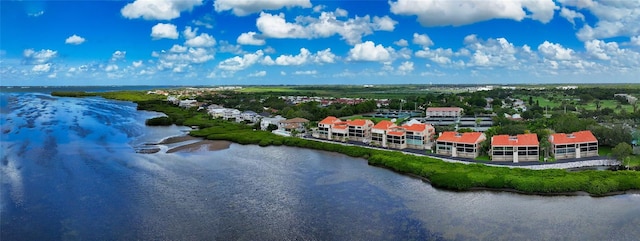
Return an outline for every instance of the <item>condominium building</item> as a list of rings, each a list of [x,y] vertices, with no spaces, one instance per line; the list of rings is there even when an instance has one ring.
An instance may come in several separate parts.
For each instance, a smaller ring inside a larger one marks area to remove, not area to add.
[[[372,131],[371,144],[375,146],[387,147],[387,131],[391,128],[397,126],[392,122],[387,120],[383,120],[373,126]]]
[[[372,121],[370,120],[357,119],[348,121],[343,121],[333,116],[329,116],[324,119],[318,123],[318,138],[333,140],[346,141],[346,140],[363,142],[370,140],[371,136],[371,130],[374,125]]]
[[[362,142],[366,140],[371,140],[371,130],[375,124],[371,120],[361,119],[353,119],[355,120],[345,121],[348,128],[348,137],[350,141],[357,141]]]
[[[329,116],[324,119],[318,123],[318,138],[327,139],[331,140],[332,138],[333,140],[333,127],[337,124],[342,122],[341,120],[333,116]]]
[[[539,161],[539,142],[536,134],[520,134],[515,136],[503,135],[496,135],[491,138],[491,155],[492,161],[511,161],[515,163],[527,161]]]
[[[426,116],[427,118],[438,117],[455,117],[457,118],[462,116],[463,109],[458,107],[428,107],[426,110]]]
[[[562,133],[550,134],[549,139],[552,146],[552,152],[555,158],[558,159],[579,158],[586,157],[598,156],[598,141],[591,131],[581,131],[568,134]]]
[[[404,129],[406,137],[407,148],[418,149],[431,149],[431,145],[433,141],[435,134],[435,129],[432,125],[428,124],[416,123],[410,123],[408,124],[402,125],[403,130]]]
[[[461,133],[451,131],[447,132],[443,132],[436,141],[436,154],[445,155],[455,157],[476,158],[479,154],[480,147],[480,143],[486,139],[485,134],[480,132],[473,132]]]

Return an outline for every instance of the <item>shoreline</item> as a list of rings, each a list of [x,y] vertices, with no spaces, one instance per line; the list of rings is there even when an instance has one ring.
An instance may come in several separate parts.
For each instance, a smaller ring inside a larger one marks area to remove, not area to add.
[[[135,148],[136,153],[145,154],[153,154],[158,153],[164,148],[160,148],[159,145],[166,145],[177,144],[177,146],[169,148],[165,153],[168,154],[180,152],[188,152],[186,153],[201,151],[217,151],[227,149],[229,148],[232,142],[223,140],[210,140],[202,138],[192,136],[188,135],[174,136],[167,137],[156,143],[150,143],[144,144],[144,147],[139,148]],[[191,142],[186,144],[181,144],[179,143]]]
[[[429,184],[434,188],[444,191],[460,193],[469,192],[481,192],[485,191],[494,192],[500,192],[513,193],[522,195],[545,196],[551,197],[556,196],[589,196],[594,198],[614,196],[628,194],[636,194],[640,195],[640,190],[635,190],[635,189],[623,191],[618,191],[610,192],[599,195],[591,194],[585,191],[567,192],[548,193],[540,192],[527,192],[511,188],[501,188],[479,187],[472,187],[466,190],[455,190],[434,186],[430,179],[416,174],[405,172],[398,171],[391,168],[383,165],[375,164],[368,162],[368,165],[371,166],[385,169],[401,175],[404,175],[412,178],[417,179]]]
[[[217,151],[227,149],[230,147],[231,142],[227,141],[215,140],[202,140],[197,142],[189,144],[177,146],[166,151],[166,153],[187,152],[196,152],[204,149],[208,151]]]
[[[371,165],[381,167],[404,175],[416,177],[427,181],[435,188],[459,192],[480,190],[503,191],[521,194],[553,196],[579,195],[585,193],[590,196],[596,197],[629,193],[640,193],[640,179],[638,173],[625,171],[609,171],[597,172],[593,171],[573,172],[562,171],[558,169],[536,170],[517,168],[508,168],[477,164],[469,165],[444,161],[436,157],[411,155],[387,150],[379,150],[355,146],[348,146],[305,139],[278,136],[268,132],[258,131],[244,125],[218,120],[212,120],[201,114],[189,113],[177,107],[172,106],[160,100],[150,103],[145,102],[142,106],[127,95],[120,95],[116,94],[102,96],[109,99],[129,100],[138,104],[138,110],[148,110],[164,113],[181,120],[172,124],[187,126],[199,126],[197,130],[190,131],[187,135],[205,139],[227,141],[243,145],[250,144],[261,146],[286,146],[317,150],[327,151],[364,159]],[[194,145],[194,150],[202,150],[202,145]],[[191,150],[188,146],[183,150]]]

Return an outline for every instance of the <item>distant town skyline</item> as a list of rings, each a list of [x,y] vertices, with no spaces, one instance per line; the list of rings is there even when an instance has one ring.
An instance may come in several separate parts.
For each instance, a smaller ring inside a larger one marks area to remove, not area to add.
[[[134,1],[0,1],[0,85],[216,85],[415,84],[456,84],[639,83],[640,77],[640,1],[552,0],[412,0],[369,1],[359,0],[335,1],[291,0],[138,0]]]

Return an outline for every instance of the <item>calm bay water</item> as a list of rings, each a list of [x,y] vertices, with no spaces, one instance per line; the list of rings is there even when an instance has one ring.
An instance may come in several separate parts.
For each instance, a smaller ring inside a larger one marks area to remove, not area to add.
[[[0,240],[404,240],[408,239],[463,240],[636,240],[640,235],[640,195],[632,194],[598,198],[584,196],[568,197],[545,197],[496,192],[472,192],[460,193],[438,190],[419,180],[367,165],[366,161],[332,153],[285,147],[267,147],[232,145],[229,149],[212,152],[137,154],[134,147],[185,132],[183,127],[152,128],[142,125],[145,119],[159,114],[135,111],[135,104],[92,98],[54,98],[45,93],[5,93],[0,94],[1,133],[0,188]]]

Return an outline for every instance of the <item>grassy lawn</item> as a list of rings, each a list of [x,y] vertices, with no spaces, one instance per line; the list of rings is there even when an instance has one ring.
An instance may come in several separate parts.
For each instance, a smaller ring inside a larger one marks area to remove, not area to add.
[[[491,160],[490,156],[488,155],[481,155],[474,159],[475,160],[485,162],[490,162]]]
[[[612,148],[607,146],[600,146],[598,150],[598,154],[601,156],[610,156],[612,151],[611,152]],[[629,164],[631,167],[640,166],[640,155],[631,155],[629,158]]]
[[[547,99],[548,98],[540,97],[534,97],[533,100],[538,102],[541,107],[549,107],[551,108],[556,107],[561,105],[561,103],[559,102],[553,101],[553,102]]]
[[[640,155],[633,155],[629,157],[628,162],[629,160],[628,165],[631,167],[635,167],[640,166]],[[625,163],[626,165],[626,160]]]
[[[599,146],[598,149],[598,155],[601,156],[605,157],[610,155],[612,151],[612,148],[608,146]]]
[[[612,109],[617,112],[620,111],[616,109],[616,108],[619,103],[618,101],[614,100],[602,100],[601,103],[601,109],[605,108],[609,108]],[[578,108],[583,108],[589,110],[596,110],[596,106],[595,102],[592,101],[586,105],[579,105]],[[633,112],[633,107],[630,105],[622,105],[621,107],[624,109],[628,112]]]
[[[534,97],[533,100],[538,102],[541,107],[547,107],[551,108],[558,107],[562,106],[562,99],[566,98],[570,99],[574,98],[570,96],[566,97],[561,95],[553,95],[552,97],[555,101],[548,100],[549,96],[543,97]],[[618,106],[619,102],[615,100],[601,100],[601,109],[605,108],[609,108],[614,110],[615,112],[619,112],[620,110],[615,108]],[[577,103],[576,107],[580,110],[596,110],[596,105],[594,101],[592,101],[587,104],[581,104]],[[627,104],[620,107],[628,112],[633,112],[633,107]],[[528,96],[517,96],[519,98],[526,101],[528,100]],[[570,100],[569,103],[574,102],[573,100]]]

